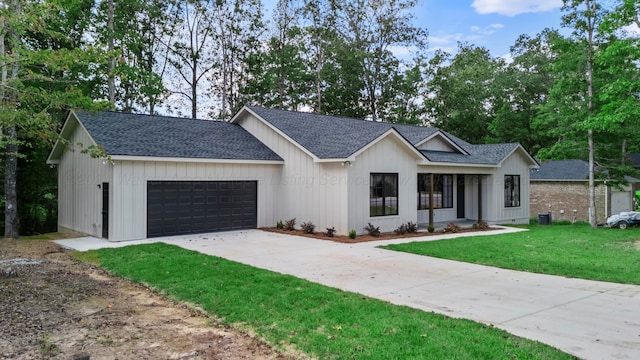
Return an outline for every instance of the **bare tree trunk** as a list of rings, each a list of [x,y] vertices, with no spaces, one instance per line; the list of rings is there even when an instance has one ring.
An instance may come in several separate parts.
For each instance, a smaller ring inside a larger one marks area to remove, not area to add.
[[[17,201],[17,154],[18,150],[17,141],[17,133],[15,125],[13,124],[5,127],[5,140],[7,144],[5,148],[5,181],[4,185],[5,205],[5,225],[4,238],[17,239],[19,236],[19,223]]]
[[[588,38],[587,61],[588,110],[588,116],[591,117],[593,112],[593,41],[594,27],[595,21],[592,9],[596,5],[589,0],[584,0],[587,8],[587,34]],[[595,200],[595,152],[593,140],[593,130],[589,129],[588,132],[589,169],[589,221],[592,228],[597,228],[597,218]]]
[[[114,48],[114,0],[108,0],[108,24],[107,24],[109,31],[108,43],[107,43],[109,55],[108,60],[108,97],[110,102],[115,106],[115,80],[114,76],[115,66],[115,60],[113,52]]]
[[[5,159],[4,168],[5,174],[4,185],[5,207],[5,228],[4,237],[15,239],[19,238],[19,224],[17,200],[17,155],[18,151],[17,140],[18,142],[16,124],[12,121],[4,127],[5,143]],[[7,87],[7,71],[6,64],[3,64],[3,69],[2,73],[3,79],[3,89],[2,107],[7,106],[13,108],[17,102],[17,95],[16,90],[12,87]],[[13,56],[12,59],[10,79],[17,79],[19,70],[18,59]],[[8,29],[7,33],[13,44],[17,44],[19,39],[17,33],[11,29]],[[13,13],[17,14],[20,10],[17,2],[13,2],[8,5],[13,8]],[[15,55],[14,48],[10,51]],[[5,51],[3,44],[3,56]]]
[[[194,55],[193,59],[194,59],[192,75],[191,92],[191,117],[194,119],[198,118],[197,117],[197,85],[198,81],[197,66],[197,59]]]

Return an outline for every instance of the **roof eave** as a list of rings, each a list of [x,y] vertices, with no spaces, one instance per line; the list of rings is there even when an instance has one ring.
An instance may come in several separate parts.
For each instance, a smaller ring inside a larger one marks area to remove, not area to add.
[[[496,168],[499,165],[493,164],[487,164],[469,163],[447,162],[442,162],[428,161],[428,160],[424,162],[419,164],[420,165],[441,166],[450,166],[471,167]]]
[[[109,158],[114,161],[143,161],[166,162],[179,162],[202,163],[219,163],[242,164],[252,164],[275,165],[279,165],[284,164],[284,160],[275,160],[253,159],[225,159],[203,158],[173,157],[146,156],[126,155],[114,155]]]

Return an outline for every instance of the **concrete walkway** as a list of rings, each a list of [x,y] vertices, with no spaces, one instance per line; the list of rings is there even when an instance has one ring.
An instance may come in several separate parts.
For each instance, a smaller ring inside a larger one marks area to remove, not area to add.
[[[318,283],[420,309],[492,324],[516,335],[543,342],[585,359],[640,359],[640,286],[592,281],[521,272],[384,250],[375,246],[411,241],[433,240],[454,237],[459,234],[355,244],[345,244],[253,230],[113,243],[93,238],[87,238],[56,241],[60,245],[82,251],[93,248],[122,246],[160,241],[208,254],[218,256],[253,266],[292,275]],[[520,231],[516,229],[505,228],[499,232]],[[486,232],[477,234],[491,235],[497,232]]]

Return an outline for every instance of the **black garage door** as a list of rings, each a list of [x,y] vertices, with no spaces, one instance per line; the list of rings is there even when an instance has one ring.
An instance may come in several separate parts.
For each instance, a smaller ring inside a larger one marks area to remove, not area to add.
[[[147,237],[154,237],[189,234],[218,231],[253,228],[257,227],[257,181],[147,181]]]

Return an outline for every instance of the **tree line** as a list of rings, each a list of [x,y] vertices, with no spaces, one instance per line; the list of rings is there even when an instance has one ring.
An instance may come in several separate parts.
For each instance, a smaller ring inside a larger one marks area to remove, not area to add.
[[[44,162],[69,107],[92,110],[111,109],[128,112],[165,113],[204,118],[227,119],[245,103],[391,122],[436,126],[472,143],[520,142],[530,153],[542,159],[557,158],[590,159],[591,164],[601,164],[611,178],[620,179],[633,171],[624,160],[628,153],[640,151],[637,135],[639,80],[637,31],[640,6],[634,0],[617,0],[613,5],[595,0],[564,0],[562,24],[572,32],[565,36],[555,29],[542,29],[538,35],[521,35],[511,48],[509,58],[495,57],[485,48],[461,42],[455,52],[428,49],[428,24],[417,25],[413,14],[418,0],[279,0],[272,13],[266,15],[262,0],[0,0],[0,118],[2,129],[0,145],[3,150],[5,237],[48,231],[56,226],[56,175]],[[594,168],[591,181],[602,174]]]

